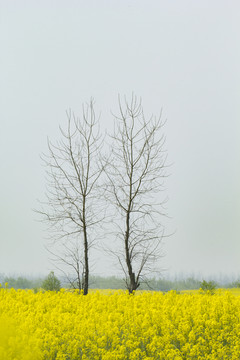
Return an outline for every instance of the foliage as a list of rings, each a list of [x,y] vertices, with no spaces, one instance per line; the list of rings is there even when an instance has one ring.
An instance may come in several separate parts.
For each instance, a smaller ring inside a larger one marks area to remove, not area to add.
[[[200,283],[200,287],[202,290],[210,292],[212,294],[213,294],[216,288],[217,284],[213,281],[208,281],[204,280]]]
[[[0,360],[30,360],[33,353],[35,359],[62,360],[81,360],[92,359],[110,360],[114,359],[123,360],[177,360],[184,359],[198,360],[225,359],[239,359],[240,348],[239,337],[240,297],[218,290],[214,296],[210,297],[206,294],[199,293],[179,295],[173,291],[166,294],[155,292],[140,292],[135,296],[130,295],[125,291],[91,292],[86,296],[79,296],[77,292],[64,291],[47,293],[39,292],[35,295],[32,291],[0,289]]]
[[[22,289],[26,289],[39,288],[42,282],[42,280],[38,278],[34,279],[30,279],[20,276],[16,278],[7,276],[3,278],[2,282],[5,283],[7,282],[8,284],[8,288]]]
[[[162,291],[166,292],[172,290],[178,290],[176,291],[199,289],[200,285],[200,281],[191,277],[185,279],[177,279],[173,280],[161,278],[160,279],[154,278],[147,279],[147,281],[141,284],[139,288],[141,290],[153,290]],[[125,282],[122,278],[115,276],[90,276],[89,285],[89,289],[125,289]],[[33,289],[36,293],[41,286],[44,279],[39,278],[35,278],[15,277],[17,278],[12,277],[2,276],[1,284],[8,283],[8,288],[23,289]],[[71,284],[64,278],[60,278],[62,285],[67,288],[71,288]],[[234,287],[232,283],[232,287]]]
[[[200,285],[200,281],[190,277],[186,279],[177,279],[173,280],[167,279],[160,279],[152,278],[148,279],[140,285],[139,290],[153,290],[162,291],[166,292],[172,290],[180,291],[189,289],[190,290],[199,289]],[[90,288],[95,289],[125,289],[125,284],[124,280],[118,277],[114,276],[109,277],[92,276],[90,279]]]
[[[158,290],[166,292],[169,291],[174,290],[178,291],[185,290],[190,290],[199,289],[200,285],[200,281],[197,280],[193,278],[190,277],[186,279],[177,279],[173,280],[167,279],[154,279],[156,278],[150,279],[144,283],[140,286],[140,289],[145,290],[151,289],[152,290]]]
[[[92,289],[125,289],[125,284],[124,280],[118,277],[114,276],[105,277],[97,276],[90,276],[90,282],[89,287]]]
[[[52,270],[43,282],[41,287],[45,290],[56,291],[60,291],[61,285],[61,283],[59,279],[55,276],[53,271]]]
[[[229,288],[233,288],[232,287],[236,288],[240,288],[240,280],[237,280],[235,281],[230,284],[229,283]]]

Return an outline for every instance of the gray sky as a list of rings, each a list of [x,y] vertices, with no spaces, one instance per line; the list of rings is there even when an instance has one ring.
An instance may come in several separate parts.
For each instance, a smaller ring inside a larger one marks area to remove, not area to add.
[[[109,110],[116,110],[118,93],[129,96],[132,92],[141,97],[146,114],[159,114],[162,107],[164,118],[168,119],[165,129],[169,162],[173,163],[170,177],[166,182],[166,193],[169,197],[168,214],[173,218],[166,223],[169,231],[176,230],[175,234],[166,240],[163,248],[166,255],[162,260],[162,267],[167,269],[168,274],[190,273],[199,274],[240,274],[240,117],[239,99],[240,95],[240,1],[226,0],[199,1],[125,0],[68,1],[58,0],[44,1],[0,0],[0,152],[1,156],[0,217],[0,273],[14,273],[31,274],[46,273],[52,268],[44,249],[45,239],[44,226],[36,221],[37,216],[31,209],[37,207],[37,198],[43,199],[45,187],[44,170],[41,165],[39,154],[46,151],[46,138],[56,139],[59,135],[58,125],[66,122],[65,110],[71,108],[78,114],[81,110],[81,104],[93,96],[96,101],[96,107],[101,113],[102,129],[109,128],[113,120]],[[106,271],[103,258],[95,267],[95,272],[103,275]]]

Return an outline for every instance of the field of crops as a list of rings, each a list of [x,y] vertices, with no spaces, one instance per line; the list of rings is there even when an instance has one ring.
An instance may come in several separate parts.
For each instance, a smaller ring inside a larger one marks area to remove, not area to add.
[[[169,292],[165,294],[154,292],[143,292],[133,296],[123,291],[93,292],[86,296],[80,295],[62,290],[58,293],[50,292],[40,292],[35,294],[31,291],[0,289],[0,360],[53,360],[97,359],[108,360],[120,359],[124,360],[185,359],[240,359],[240,297],[225,291],[218,290],[214,295],[200,293],[178,294],[174,292]]]

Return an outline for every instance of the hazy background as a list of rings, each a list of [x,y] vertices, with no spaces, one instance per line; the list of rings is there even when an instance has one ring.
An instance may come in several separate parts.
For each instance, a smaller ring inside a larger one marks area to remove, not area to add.
[[[170,171],[171,175],[166,182],[166,193],[169,197],[168,214],[173,218],[165,224],[170,232],[176,230],[175,234],[166,240],[163,248],[166,256],[161,260],[167,274],[240,274],[240,117],[239,99],[240,95],[240,1],[195,1],[127,0],[117,1],[51,0],[44,1],[0,0],[0,170],[0,273],[13,274],[44,274],[53,269],[44,248],[45,240],[44,226],[36,221],[37,215],[31,210],[37,207],[37,198],[43,199],[45,188],[45,175],[39,155],[47,150],[46,143],[47,136],[54,140],[59,137],[58,124],[64,125],[66,119],[65,110],[71,108],[79,115],[82,102],[88,101],[92,95],[96,100],[96,110],[101,112],[102,129],[111,127],[113,120],[110,111],[117,110],[117,93],[130,97],[133,90],[137,96],[141,96],[146,115],[157,114],[163,109],[163,117],[168,119],[165,129],[169,162],[173,164]],[[114,274],[114,268],[106,268],[104,257],[95,265],[94,272],[103,275],[110,271]]]

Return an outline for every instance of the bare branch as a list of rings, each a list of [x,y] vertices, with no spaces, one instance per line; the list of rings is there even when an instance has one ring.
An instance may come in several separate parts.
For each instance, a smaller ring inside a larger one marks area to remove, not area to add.
[[[159,201],[160,193],[163,189],[166,165],[166,153],[164,149],[165,137],[162,131],[163,124],[161,117],[157,118],[151,117],[148,121],[145,118],[141,102],[133,94],[131,100],[122,102],[119,96],[119,115],[115,117],[115,129],[112,136],[111,156],[106,169],[107,183],[105,194],[110,204],[117,209],[119,218],[116,228],[116,235],[121,239],[122,251],[114,252],[125,275],[127,287],[130,293],[138,288],[145,272],[149,270],[159,259],[161,252],[161,242],[164,232],[164,228],[161,222],[162,218],[164,201]]]
[[[97,160],[101,152],[102,144],[98,121],[96,118],[94,107],[94,101],[92,98],[89,104],[83,105],[81,118],[77,118],[74,113],[70,110],[66,112],[67,118],[67,125],[66,130],[60,127],[61,140],[53,144],[48,139],[48,154],[41,157],[46,168],[47,187],[46,194],[46,201],[40,202],[41,208],[35,211],[41,216],[42,221],[46,222],[54,244],[60,241],[63,252],[55,254],[55,260],[71,268],[76,275],[72,284],[77,282],[80,291],[83,287],[84,294],[88,294],[89,264],[89,248],[94,244],[94,227],[102,221],[99,197],[99,181],[104,169]],[[73,239],[75,242],[73,247]]]

